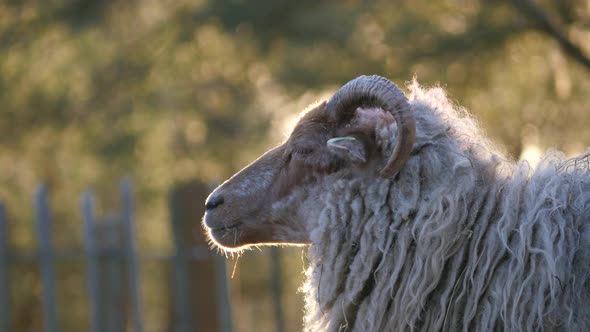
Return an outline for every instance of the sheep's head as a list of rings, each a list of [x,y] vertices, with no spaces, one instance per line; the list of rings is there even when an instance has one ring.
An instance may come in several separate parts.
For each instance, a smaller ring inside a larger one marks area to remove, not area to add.
[[[279,243],[292,244],[304,244],[310,242],[306,220],[316,217],[321,209],[319,197],[327,178],[344,176],[369,175],[392,177],[399,171],[409,157],[415,138],[415,121],[407,99],[401,90],[392,82],[379,76],[362,76],[349,82],[338,91],[328,103],[324,102],[313,107],[302,117],[285,143],[269,151],[229,179],[212,192],[206,202],[206,212],[204,222],[210,237],[216,244],[226,249],[239,248],[250,245]],[[376,142],[376,125],[395,121],[397,125],[397,143],[390,157],[384,158]]]

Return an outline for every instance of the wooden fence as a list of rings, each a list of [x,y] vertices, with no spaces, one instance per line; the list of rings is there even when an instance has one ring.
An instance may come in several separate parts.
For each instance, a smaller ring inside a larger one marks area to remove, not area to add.
[[[58,314],[59,300],[56,296],[56,275],[54,269],[56,261],[65,257],[83,260],[86,264],[89,316],[88,331],[94,332],[111,331],[115,332],[126,331],[129,325],[136,332],[144,332],[144,313],[140,282],[141,278],[139,265],[142,257],[137,248],[134,220],[134,205],[132,185],[130,179],[123,179],[120,185],[120,212],[106,216],[97,216],[95,210],[95,198],[91,190],[82,194],[81,205],[83,228],[84,251],[65,252],[56,250],[52,242],[52,222],[48,191],[41,185],[36,192],[34,201],[36,234],[38,243],[37,251],[32,253],[33,259],[38,261],[42,291],[41,300],[44,330],[48,332],[62,331]],[[185,242],[184,230],[175,207],[178,203],[172,194],[171,204],[171,225],[175,252],[158,258],[170,261],[173,269],[173,309],[174,332],[199,331],[199,324],[192,313],[191,282],[189,275],[190,263],[196,260],[212,259],[213,275],[216,281],[214,290],[217,316],[216,331],[232,332],[232,324],[225,264],[224,258],[211,252],[206,246],[191,246]],[[11,262],[19,260],[20,255],[9,247],[9,242],[5,207],[0,201],[0,331],[10,332],[11,328],[11,311],[9,270]],[[272,289],[277,331],[284,330],[281,303],[281,290],[280,264],[278,252],[273,250],[271,255],[272,263]],[[122,277],[126,282],[120,283]]]

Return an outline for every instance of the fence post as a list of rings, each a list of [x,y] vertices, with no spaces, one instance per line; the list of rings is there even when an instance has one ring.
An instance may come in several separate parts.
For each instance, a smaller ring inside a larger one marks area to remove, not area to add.
[[[56,284],[55,280],[53,248],[51,236],[52,233],[47,190],[45,186],[40,186],[36,193],[35,201],[36,219],[37,233],[39,244],[38,251],[39,249],[40,266],[42,289],[42,301],[44,316],[44,320],[47,332],[55,332],[59,331],[57,316],[57,306],[55,294],[55,290]]]
[[[10,316],[10,294],[9,279],[8,250],[9,246],[8,244],[7,223],[4,205],[0,201],[0,331],[4,331],[9,332],[11,327]]]
[[[176,248],[182,256],[180,260],[172,261],[170,274],[174,300],[169,317],[168,330],[173,331],[180,331],[180,324],[191,323],[190,331],[214,331],[227,332],[231,331],[231,308],[228,301],[227,282],[224,259],[209,250],[206,234],[199,222],[205,212],[205,200],[210,191],[207,184],[196,179],[176,186],[170,194],[170,214],[172,218],[171,226]],[[181,312],[188,315],[190,320],[180,322],[176,320]],[[188,280],[187,285],[176,284],[178,279],[183,283]],[[191,307],[183,308],[188,302]],[[183,289],[188,290],[184,293],[179,294]],[[184,276],[179,274],[188,273]],[[187,260],[181,262],[182,258]]]
[[[100,302],[100,280],[98,264],[98,249],[95,239],[94,216],[94,200],[91,191],[86,191],[82,197],[82,211],[84,227],[84,236],[85,250],[87,261],[87,272],[89,295],[90,319],[90,332],[99,332],[104,330],[101,325]]]
[[[122,218],[120,214],[99,217],[95,217],[93,226],[99,254],[100,308],[102,331],[117,332],[122,332],[127,330],[127,324],[130,312],[132,312],[134,303],[130,300],[128,264],[126,249],[126,237]]]
[[[218,320],[220,324],[221,331],[226,332],[232,332],[233,328],[232,313],[230,299],[230,292],[227,271],[226,258],[219,254],[214,254],[215,273],[217,281],[221,281],[216,284],[217,303],[218,311]],[[213,191],[217,186],[218,184],[210,183],[208,189],[209,192]]]
[[[184,240],[183,232],[182,221],[179,215],[179,192],[173,191],[169,196],[170,217],[171,217],[173,241],[175,249],[175,253],[172,260],[173,266],[173,282],[172,289],[174,293],[174,305],[173,318],[177,332],[187,332],[191,331],[192,322],[190,309],[192,308],[190,296],[191,293],[189,281],[189,272],[187,264],[187,244]]]
[[[271,282],[273,303],[274,303],[276,330],[278,332],[284,332],[284,322],[282,304],[282,291],[281,258],[280,253],[278,247],[271,247]]]
[[[226,262],[225,257],[216,254],[214,258],[216,277],[217,277],[216,288],[218,312],[218,320],[220,323],[221,332],[231,332],[233,329],[231,313],[231,306],[229,300],[229,290],[227,276]]]
[[[121,200],[122,204],[121,211],[125,243],[125,249],[127,260],[130,294],[130,298],[132,306],[132,315],[136,332],[143,332],[143,319],[142,306],[141,291],[139,273],[139,265],[137,257],[137,251],[135,239],[135,230],[133,222],[133,204],[131,180],[127,178],[121,181]]]

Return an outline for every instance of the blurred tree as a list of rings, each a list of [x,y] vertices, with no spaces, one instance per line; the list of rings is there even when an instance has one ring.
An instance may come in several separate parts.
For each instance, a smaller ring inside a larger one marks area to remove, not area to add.
[[[530,20],[533,27],[541,32],[545,33],[548,37],[553,38],[557,41],[562,49],[576,61],[590,69],[590,56],[583,50],[576,43],[567,31],[570,30],[573,34],[577,30],[583,33],[588,27],[588,14],[579,9],[582,4],[580,1],[567,0],[563,1],[552,1],[547,4],[553,10],[548,13],[533,1],[527,0],[513,0],[512,4],[521,14]],[[574,2],[578,2],[577,6]]]

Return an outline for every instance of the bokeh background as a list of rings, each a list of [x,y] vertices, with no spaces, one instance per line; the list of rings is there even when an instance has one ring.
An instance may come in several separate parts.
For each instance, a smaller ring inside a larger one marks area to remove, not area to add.
[[[116,208],[117,183],[122,176],[132,176],[135,187],[137,237],[140,250],[166,252],[173,247],[170,231],[169,194],[173,188],[195,179],[207,183],[218,183],[285,138],[302,108],[315,101],[328,98],[340,85],[361,74],[381,74],[401,85],[415,77],[424,85],[443,85],[452,99],[476,115],[485,131],[513,158],[527,158],[533,163],[546,149],[560,149],[570,155],[583,152],[590,143],[590,0],[448,0],[436,1],[346,0],[342,1],[234,0],[0,0],[0,200],[7,206],[11,249],[26,250],[37,247],[33,227],[32,196],[37,184],[45,183],[52,197],[56,247],[83,251],[79,194],[90,186],[96,191],[102,211]],[[273,331],[273,302],[269,290],[269,250],[261,248],[227,260],[235,331]],[[33,262],[12,266],[11,314],[14,331],[38,331],[42,329],[39,273]],[[146,331],[170,331],[169,266],[163,261],[147,261],[140,264]],[[64,331],[87,331],[88,313],[84,264],[60,264],[57,293],[61,325]],[[286,331],[301,331],[302,295],[297,293],[305,263],[305,248],[285,248],[282,252],[282,287]],[[201,232],[200,220],[194,220],[194,232]]]

